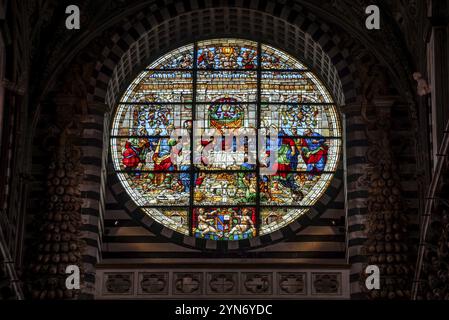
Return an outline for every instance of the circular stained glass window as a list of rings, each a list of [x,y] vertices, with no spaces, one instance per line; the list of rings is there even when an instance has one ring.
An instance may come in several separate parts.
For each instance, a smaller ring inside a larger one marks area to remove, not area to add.
[[[162,225],[183,234],[205,239],[230,241],[248,239],[273,232],[291,223],[307,212],[325,192],[336,170],[341,150],[341,126],[336,106],[329,92],[316,76],[301,62],[289,55],[268,45],[241,39],[216,39],[193,43],[168,53],[144,69],[126,90],[118,105],[113,122],[111,137],[111,151],[115,171],[121,183],[137,206]]]

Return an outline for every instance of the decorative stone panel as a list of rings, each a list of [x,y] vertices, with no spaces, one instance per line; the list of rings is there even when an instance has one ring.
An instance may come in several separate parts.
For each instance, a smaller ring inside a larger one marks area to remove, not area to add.
[[[238,273],[234,272],[233,273],[227,272],[212,272],[207,274],[207,280],[206,293],[213,295],[233,295],[238,294]]]
[[[176,295],[201,295],[203,292],[202,288],[203,286],[203,274],[195,272],[189,272],[185,273],[174,273],[173,292]]]
[[[103,277],[104,282],[103,283],[103,295],[132,295],[134,286],[134,273],[127,272],[125,273],[105,273]]]
[[[349,299],[350,293],[349,266],[338,269],[324,269],[278,268],[274,267],[269,269],[248,268],[210,269],[200,266],[183,269],[174,267],[154,270],[148,269],[112,269],[109,264],[107,269],[103,269],[100,264],[97,270],[96,299],[230,299]]]
[[[167,295],[169,290],[168,291],[169,285],[169,273],[165,272],[156,272],[154,273],[139,273],[138,290],[138,294],[143,295]]]
[[[292,272],[286,273],[288,272],[279,272],[278,275],[278,295],[307,295],[306,278],[307,274],[303,272],[299,273]]]
[[[341,274],[335,273],[312,273],[312,295],[341,295]]]
[[[241,293],[243,294],[256,295],[268,295],[272,294],[273,280],[273,273],[249,272],[244,272],[241,276],[242,280]]]

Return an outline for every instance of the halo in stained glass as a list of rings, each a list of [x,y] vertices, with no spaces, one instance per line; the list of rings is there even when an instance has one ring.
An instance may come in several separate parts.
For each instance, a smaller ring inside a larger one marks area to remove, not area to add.
[[[292,56],[271,46],[243,39],[212,39],[184,46],[164,55],[144,69],[128,87],[117,106],[111,132],[111,152],[114,170],[127,193],[142,210],[157,222],[174,231],[201,239],[223,241],[244,240],[271,233],[286,226],[308,212],[326,191],[336,171],[341,153],[341,128],[339,115],[333,99],[326,87],[305,64]]]

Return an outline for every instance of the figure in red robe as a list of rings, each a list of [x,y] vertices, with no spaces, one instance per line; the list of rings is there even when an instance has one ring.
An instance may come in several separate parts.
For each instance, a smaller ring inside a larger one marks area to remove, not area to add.
[[[254,64],[255,56],[250,50],[245,50],[242,55],[242,64],[245,70],[246,69],[255,69],[256,67],[255,62]]]
[[[149,147],[149,142],[142,139],[135,144],[129,141],[126,142],[124,150],[122,154],[123,156],[122,162],[126,169],[136,169],[139,165],[139,164],[144,162],[146,155],[146,151]]]
[[[213,52],[209,50],[206,49],[198,58],[198,66],[204,67],[207,69],[214,69],[215,65],[215,56]]]

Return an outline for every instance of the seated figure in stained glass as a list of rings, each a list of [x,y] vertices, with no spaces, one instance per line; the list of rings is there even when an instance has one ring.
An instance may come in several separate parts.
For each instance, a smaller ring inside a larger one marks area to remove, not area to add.
[[[307,138],[301,139],[301,154],[303,159],[307,166],[307,171],[309,174],[309,179],[313,179],[313,175],[322,173],[324,170],[326,165],[328,153],[328,147],[325,142],[326,141],[324,137],[318,133],[314,132],[310,129],[305,129],[304,134]]]

